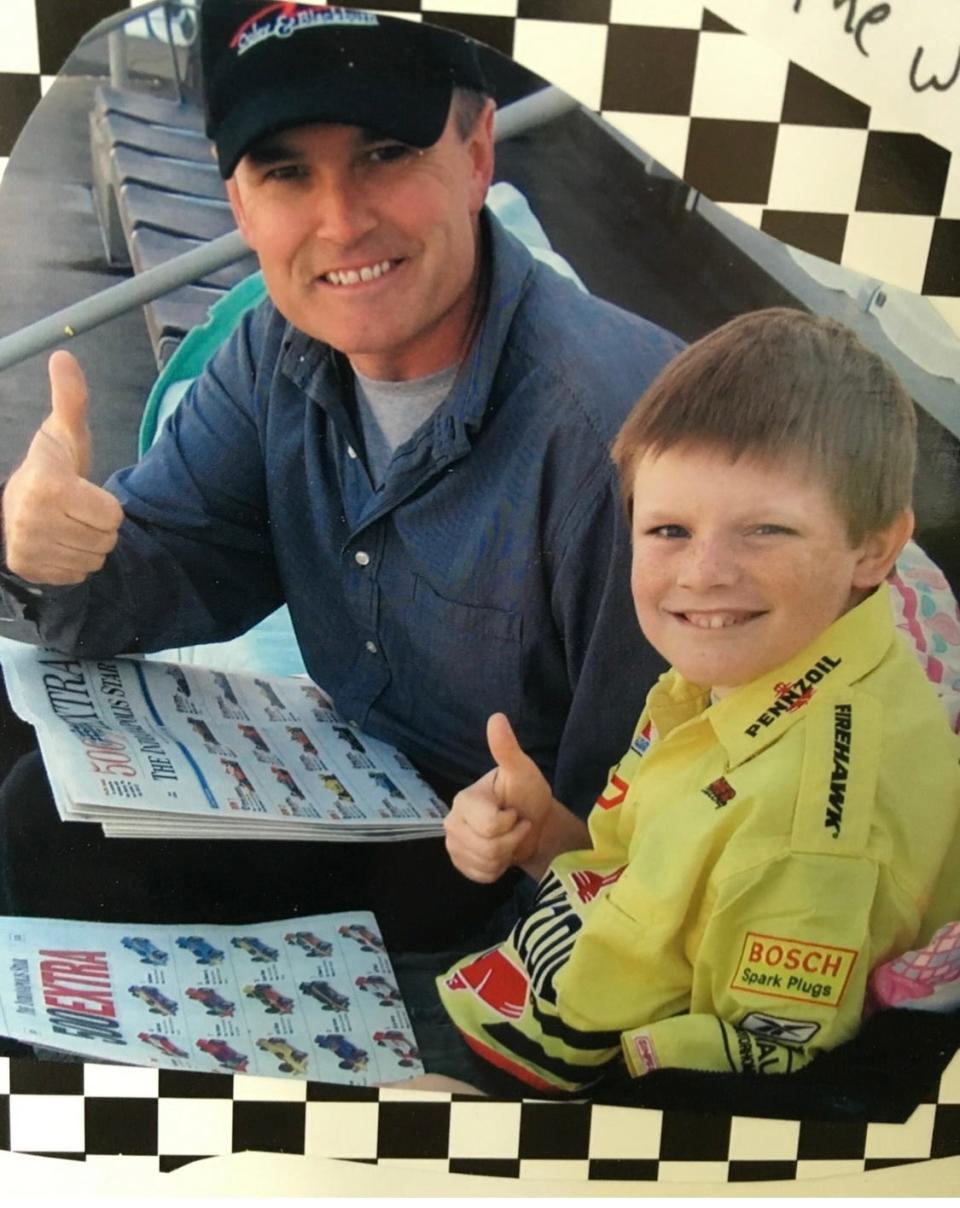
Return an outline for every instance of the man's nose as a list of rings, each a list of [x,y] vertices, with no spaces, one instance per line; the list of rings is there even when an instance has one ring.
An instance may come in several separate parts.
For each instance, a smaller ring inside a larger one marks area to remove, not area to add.
[[[314,199],[316,233],[321,239],[341,247],[347,247],[353,245],[377,226],[377,219],[369,198],[363,186],[343,176],[328,179],[318,184]]]
[[[728,541],[718,537],[700,537],[690,539],[681,559],[677,582],[681,586],[702,590],[719,586],[728,586],[736,583],[740,573],[736,552]]]

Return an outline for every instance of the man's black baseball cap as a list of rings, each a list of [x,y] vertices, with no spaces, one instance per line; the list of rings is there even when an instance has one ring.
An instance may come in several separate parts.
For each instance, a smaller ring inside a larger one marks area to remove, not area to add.
[[[421,23],[333,5],[261,0],[203,0],[200,18],[207,135],[215,142],[222,177],[229,178],[243,154],[260,138],[283,129],[318,121],[356,125],[420,148],[434,145],[444,130],[455,85],[487,92],[474,42],[458,33]]]

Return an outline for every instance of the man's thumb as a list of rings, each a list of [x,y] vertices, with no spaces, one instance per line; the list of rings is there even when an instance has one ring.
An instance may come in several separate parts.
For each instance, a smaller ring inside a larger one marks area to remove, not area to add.
[[[65,350],[59,350],[50,357],[48,368],[51,392],[51,421],[45,425],[46,430],[62,444],[73,456],[77,473],[84,478],[89,476],[91,459],[90,438],[87,422],[88,393],[84,374],[75,357]]]

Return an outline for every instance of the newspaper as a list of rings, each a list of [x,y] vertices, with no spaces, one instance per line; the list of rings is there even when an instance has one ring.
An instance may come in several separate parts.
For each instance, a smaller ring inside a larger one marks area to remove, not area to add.
[[[35,726],[56,805],[62,819],[100,822],[107,837],[187,837],[322,840],[387,840],[419,838],[440,833],[447,808],[400,751],[364,733],[338,716],[326,695],[306,678],[258,676],[133,658],[81,660],[17,643],[3,643],[2,657],[11,704],[22,718]]]
[[[263,1075],[360,1085],[406,1080],[424,1072],[415,1039],[373,914],[352,912],[240,926],[108,924],[0,916],[0,1035],[101,1061],[184,1070]]]

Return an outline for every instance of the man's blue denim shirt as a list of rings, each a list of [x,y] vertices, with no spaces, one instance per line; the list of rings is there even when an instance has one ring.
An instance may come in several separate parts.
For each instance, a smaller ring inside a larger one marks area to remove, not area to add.
[[[541,265],[489,215],[483,219],[489,256],[489,307],[448,399],[395,454],[382,490],[372,489],[352,417],[353,377],[343,357],[291,327],[267,301],[249,314],[199,378],[150,453],[107,483],[126,510],[118,546],[102,571],[78,587],[45,592],[39,600],[4,592],[0,614],[23,619],[0,626],[0,633],[90,657],[215,641],[238,635],[286,600],[308,673],[330,693],[343,716],[403,749],[427,774],[463,786],[490,768],[484,724],[493,710],[508,714],[523,745],[551,778],[556,796],[584,814],[628,741],[648,689],[664,665],[639,634],[629,591],[629,535],[608,450],[628,409],[681,342],[654,325],[589,296]]]

